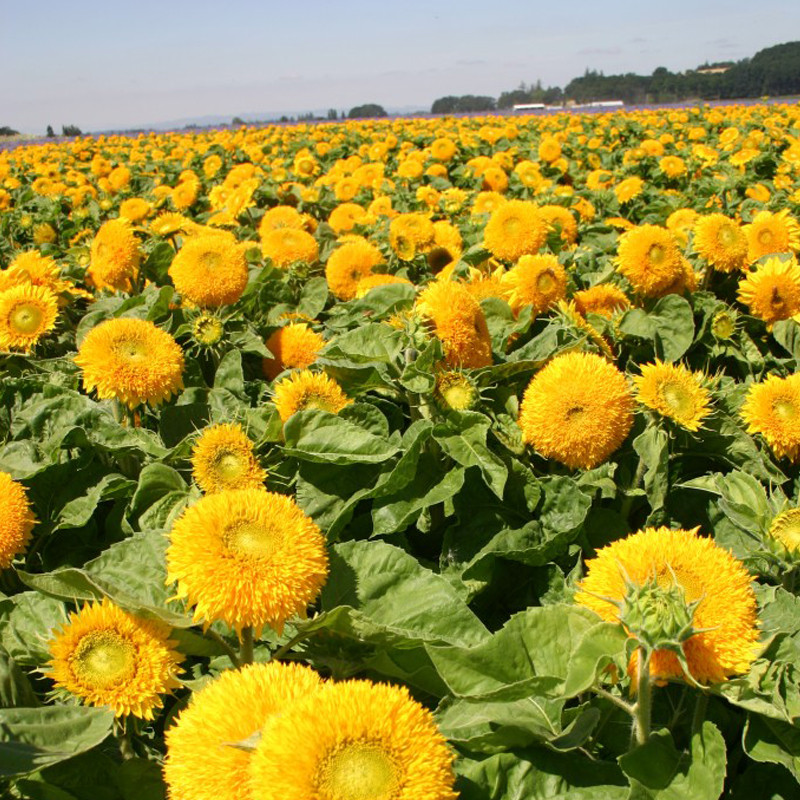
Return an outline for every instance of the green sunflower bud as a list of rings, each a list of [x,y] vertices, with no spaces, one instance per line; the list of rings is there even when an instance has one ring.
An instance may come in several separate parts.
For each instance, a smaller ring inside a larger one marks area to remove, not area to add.
[[[475,405],[479,396],[477,388],[465,374],[456,371],[438,373],[434,390],[434,398],[441,409],[445,411],[455,410],[460,411],[472,409]]]
[[[224,333],[224,326],[222,320],[212,314],[204,313],[195,318],[192,328],[193,337],[196,343],[204,347],[212,347],[219,343]]]

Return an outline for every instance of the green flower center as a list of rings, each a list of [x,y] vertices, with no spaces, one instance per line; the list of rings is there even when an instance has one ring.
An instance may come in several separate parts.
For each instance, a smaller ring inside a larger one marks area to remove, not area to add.
[[[10,316],[10,327],[18,333],[26,335],[35,334],[39,329],[43,320],[43,313],[40,307],[33,304],[24,303],[15,307]]]
[[[115,630],[102,630],[89,633],[81,639],[75,650],[71,663],[76,676],[86,684],[95,687],[105,687],[120,681],[134,672],[135,666],[135,647]]]
[[[391,800],[399,795],[399,771],[393,759],[378,745],[355,742],[346,745],[335,752],[322,765],[318,781],[320,800]]]
[[[680,385],[672,383],[666,383],[661,390],[661,395],[670,412],[678,416],[690,416],[694,413],[695,405],[691,396]]]
[[[233,481],[242,475],[244,471],[245,465],[239,455],[231,452],[222,452],[215,460],[214,467],[222,481],[229,482]]]
[[[794,419],[797,414],[797,410],[795,406],[791,401],[783,399],[779,399],[773,402],[773,412],[781,421],[788,421]]]
[[[556,288],[557,284],[553,270],[547,270],[537,277],[537,288],[541,293],[546,294],[551,292]]]
[[[256,560],[270,558],[278,548],[282,539],[280,532],[259,522],[244,520],[229,527],[223,535],[223,543],[227,550],[234,555],[249,560]]]

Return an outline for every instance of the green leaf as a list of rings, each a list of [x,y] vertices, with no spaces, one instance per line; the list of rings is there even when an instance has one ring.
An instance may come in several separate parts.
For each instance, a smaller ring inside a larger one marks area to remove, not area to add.
[[[90,488],[87,493],[66,503],[59,514],[54,530],[60,530],[74,528],[80,528],[87,524],[92,517],[100,503],[107,500],[121,498],[128,496],[132,493],[136,483],[125,478],[118,474],[107,474],[95,485]]]
[[[584,635],[597,625],[597,614],[577,606],[551,605],[528,609],[513,616],[506,625],[489,639],[473,647],[460,647],[429,645],[427,649],[440,675],[454,696],[492,700],[513,700],[535,695],[539,696],[560,697],[570,672],[573,655]]]
[[[747,715],[747,721],[743,736],[743,746],[747,754],[755,761],[780,764],[787,768],[796,780],[800,781],[800,729],[786,723],[751,713]]]
[[[439,424],[434,428],[433,435],[446,454],[463,467],[478,466],[487,484],[498,498],[502,498],[508,472],[504,464],[486,445],[486,438],[492,421],[479,412],[462,412],[448,415],[448,422]]]
[[[616,765],[588,758],[576,753],[557,753],[543,749],[529,750],[497,754],[480,759],[471,756],[461,758],[456,762],[457,784],[460,800],[629,800],[629,785]]]
[[[226,389],[237,398],[246,399],[246,395],[244,387],[244,376],[243,372],[241,354],[239,350],[230,350],[221,360],[215,374],[214,381],[214,389]]]
[[[129,504],[128,515],[131,522],[135,527],[156,529],[169,527],[174,520],[185,508],[191,496],[190,488],[180,474],[174,469],[163,464],[153,463],[147,465],[141,470],[137,487]]]
[[[304,285],[297,308],[297,312],[306,316],[312,319],[316,319],[319,314],[323,311],[328,300],[329,290],[327,282],[324,277],[315,277],[308,280]]]
[[[52,630],[66,623],[67,617],[63,603],[34,591],[20,593],[0,601],[0,643],[8,654],[19,664],[26,666],[40,666],[50,659],[48,643]]]
[[[13,658],[6,653],[0,650],[0,707],[4,708],[15,707],[35,707],[39,705],[39,701],[35,694],[28,678]]]
[[[681,752],[676,749],[669,731],[665,729],[653,733],[647,743],[637,747],[619,758],[620,766],[631,782],[630,800],[718,800],[723,791],[726,772],[726,751],[724,739],[713,722],[705,721],[700,731],[692,735],[690,752]]]
[[[666,433],[654,425],[649,425],[633,442],[633,447],[645,466],[644,479],[644,486],[651,509],[648,521],[664,508],[669,488],[669,439]]]
[[[45,706],[37,708],[13,709],[0,709],[0,776],[23,775],[65,760],[91,749],[106,739],[111,732],[114,715],[110,709],[81,706]]]
[[[693,342],[695,330],[693,312],[687,300],[677,294],[670,294],[660,299],[649,313],[641,309],[633,309],[623,313],[618,327],[623,334],[650,340],[654,346],[656,356],[668,362],[675,362],[684,355]]]
[[[340,464],[371,463],[379,465],[398,452],[399,448],[393,437],[389,438],[378,436],[349,421],[329,412],[314,410],[305,410],[295,414],[285,423],[284,432],[286,444],[283,452],[302,460]]]

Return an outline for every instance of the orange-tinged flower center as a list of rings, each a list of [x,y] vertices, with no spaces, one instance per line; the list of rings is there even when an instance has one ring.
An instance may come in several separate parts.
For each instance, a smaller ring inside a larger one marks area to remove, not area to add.
[[[773,243],[774,237],[773,233],[769,229],[765,229],[760,231],[758,235],[758,240],[760,244],[765,245],[770,245]]]
[[[337,750],[323,762],[318,781],[321,800],[391,800],[397,796],[399,788],[399,770],[393,759],[378,745],[360,742],[352,742]]]

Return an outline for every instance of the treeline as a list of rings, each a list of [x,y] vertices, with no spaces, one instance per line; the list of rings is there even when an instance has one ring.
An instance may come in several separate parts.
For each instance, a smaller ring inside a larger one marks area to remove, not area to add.
[[[530,85],[522,84],[515,90],[501,92],[499,98],[469,95],[440,97],[432,104],[431,113],[481,112],[509,108],[516,104],[536,103],[555,104],[570,101],[581,103],[602,100],[622,100],[629,104],[676,102],[691,99],[714,100],[800,94],[800,42],[790,42],[761,50],[754,57],[734,63],[723,73],[697,71],[720,65],[704,65],[693,71],[674,73],[664,67],[659,67],[649,76],[633,74],[605,75],[601,72],[587,69],[583,76],[573,79],[563,90],[559,87],[543,87],[540,81]]]

